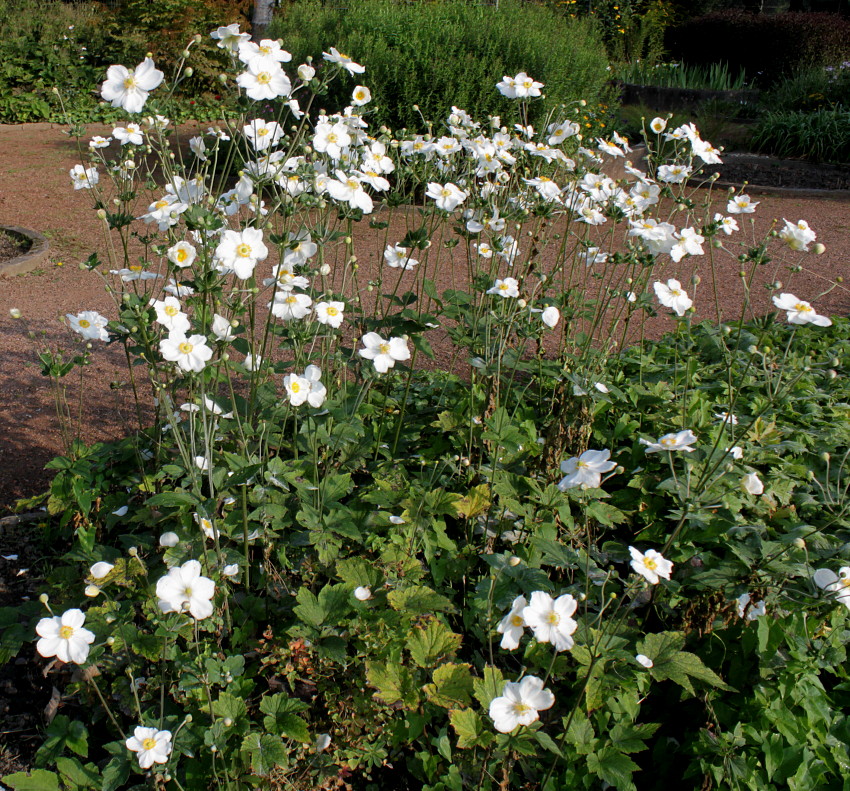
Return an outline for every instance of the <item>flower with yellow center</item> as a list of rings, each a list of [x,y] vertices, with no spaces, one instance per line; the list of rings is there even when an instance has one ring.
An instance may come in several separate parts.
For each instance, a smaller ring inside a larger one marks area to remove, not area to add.
[[[36,647],[39,654],[44,657],[57,657],[61,662],[81,664],[86,661],[89,653],[89,646],[95,641],[95,635],[90,631],[84,628],[85,616],[80,609],[72,609],[65,612],[61,616],[41,619],[36,626],[36,632],[40,638]]]
[[[154,764],[167,764],[172,748],[171,740],[173,736],[169,730],[161,731],[151,727],[138,726],[134,730],[133,736],[126,739],[125,746],[131,751],[136,753],[141,770],[147,770]]]

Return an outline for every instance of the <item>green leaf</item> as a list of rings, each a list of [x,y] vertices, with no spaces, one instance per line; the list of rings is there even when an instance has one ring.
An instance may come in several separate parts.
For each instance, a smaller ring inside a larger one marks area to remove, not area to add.
[[[306,587],[300,587],[295,598],[299,603],[294,609],[295,615],[306,624],[318,628],[323,623],[325,615],[325,611],[319,602],[317,597]]]
[[[545,731],[539,729],[534,731],[533,730],[534,737],[540,745],[550,752],[563,758],[562,752],[555,742]]]
[[[418,696],[413,676],[410,670],[397,662],[384,663],[380,662],[367,662],[367,679],[370,685],[378,689],[377,696],[387,704],[392,705],[400,702],[411,707],[415,706],[418,702]]]
[[[247,718],[247,707],[244,700],[226,692],[222,692],[212,706],[214,715],[218,718],[228,718],[232,720],[235,728],[237,721]]]
[[[601,750],[588,756],[588,769],[598,775],[602,780],[620,791],[634,791],[635,786],[632,780],[632,774],[640,767],[626,755],[622,754],[612,747],[606,746]]]
[[[263,722],[264,727],[268,732],[305,743],[311,742],[306,723],[295,713],[308,709],[307,705],[302,701],[290,698],[281,692],[272,696],[263,698],[260,704],[260,709],[265,715]]]
[[[470,490],[468,494],[461,499],[453,503],[453,506],[458,515],[471,519],[483,513],[489,509],[491,504],[491,499],[489,485],[485,483],[474,487]]]
[[[43,769],[35,769],[31,773],[19,772],[2,777],[2,781],[8,785],[14,791],[59,791],[59,778],[57,774]]]
[[[454,709],[449,712],[449,720],[458,737],[457,745],[458,749],[467,749],[479,746],[486,747],[494,738],[494,734],[486,728],[479,714],[471,708],[464,709]]]
[[[601,501],[597,500],[588,504],[585,510],[587,516],[594,519],[602,525],[611,526],[626,521],[626,515],[616,507]]]
[[[566,740],[576,748],[576,752],[581,755],[586,755],[594,752],[597,742],[592,724],[584,713],[580,711],[576,711],[571,722],[566,734]]]
[[[661,723],[653,723],[631,724],[619,723],[610,730],[608,736],[613,746],[622,753],[633,753],[645,750],[647,746],[644,740],[652,736],[659,727]]]
[[[35,761],[36,765],[44,765],[54,763],[57,757],[63,753],[67,748],[84,758],[88,756],[87,729],[83,723],[77,720],[71,721],[66,715],[57,715],[46,729],[46,740],[37,752]]]
[[[728,691],[735,691],[729,686],[713,671],[704,665],[701,659],[694,654],[680,650],[686,641],[683,634],[676,632],[664,632],[646,636],[638,645],[638,652],[644,654],[653,661],[653,667],[649,668],[649,672],[656,681],[669,680],[680,685],[691,695],[695,694],[691,679],[696,679],[715,687]]]
[[[288,753],[280,737],[267,734],[250,733],[242,742],[241,749],[249,754],[252,770],[256,775],[267,776],[275,766],[286,766],[288,762]]]
[[[56,761],[56,766],[62,776],[64,783],[76,791],[76,789],[99,789],[101,784],[100,775],[95,765],[90,763],[83,766],[77,758],[59,757]]]
[[[476,699],[485,710],[489,710],[490,703],[494,698],[502,696],[505,685],[504,679],[501,670],[489,666],[484,668],[483,678],[477,678],[473,680],[474,695]]]
[[[431,667],[443,660],[453,657],[462,640],[462,636],[453,632],[440,621],[433,619],[424,627],[416,627],[408,638],[406,645],[414,662],[420,667]]]
[[[473,678],[470,672],[470,665],[466,663],[446,663],[435,669],[433,673],[433,683],[425,686],[424,690],[430,702],[442,707],[450,709],[470,705],[473,688]]]
[[[412,612],[418,616],[429,612],[453,611],[454,607],[447,598],[424,586],[413,586],[392,591],[388,595],[388,602],[395,610]]]
[[[124,786],[129,776],[131,769],[128,756],[115,756],[106,765],[103,770],[101,780],[102,786],[100,791],[116,791]]]
[[[193,494],[186,492],[164,492],[153,496],[146,501],[147,506],[176,507],[185,506],[194,506],[200,503],[200,500]]]

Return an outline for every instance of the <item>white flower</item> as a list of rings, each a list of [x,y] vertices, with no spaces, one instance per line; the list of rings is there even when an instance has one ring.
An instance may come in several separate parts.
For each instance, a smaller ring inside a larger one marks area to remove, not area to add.
[[[99,149],[108,147],[111,141],[111,138],[104,138],[103,136],[95,135],[89,142],[89,148],[94,149]]]
[[[649,124],[650,128],[654,133],[658,134],[662,133],[665,129],[667,125],[667,120],[656,116]]]
[[[316,319],[319,323],[327,325],[335,328],[339,328],[344,318],[345,303],[339,301],[323,302],[316,303],[315,309]]]
[[[693,255],[704,255],[702,245],[704,241],[704,237],[698,234],[692,226],[688,228],[683,228],[681,232],[676,235],[677,241],[673,246],[670,252],[671,257],[674,262],[679,262],[686,254]]]
[[[639,442],[646,446],[646,454],[665,451],[676,451],[680,450],[690,452],[696,450],[691,445],[697,441],[697,437],[692,430],[688,429],[675,433],[670,433],[663,436],[656,442],[640,438]]]
[[[210,467],[208,459],[204,455],[199,455],[194,457],[194,464],[199,470],[203,472],[208,471]]]
[[[159,539],[159,544],[160,546],[168,548],[176,546],[179,542],[179,537],[175,532],[169,531],[162,534]]]
[[[722,423],[728,423],[731,425],[738,425],[738,418],[733,414],[723,411],[716,413],[714,413],[714,417],[718,419]]]
[[[160,85],[164,78],[163,72],[155,68],[153,60],[147,56],[144,61],[135,68],[134,72],[130,73],[126,67],[119,65],[110,66],[107,72],[107,79],[101,87],[101,96],[115,107],[120,107],[129,113],[137,113],[141,111],[151,91]]]
[[[819,315],[809,303],[803,300],[799,300],[795,295],[788,293],[783,293],[778,296],[772,297],[772,301],[777,308],[787,311],[787,322],[794,324],[811,324],[821,327],[829,327],[832,323],[828,317]]]
[[[392,337],[385,341],[379,334],[370,331],[361,338],[364,348],[358,350],[360,356],[373,361],[376,372],[384,373],[394,366],[396,362],[410,359],[410,353],[406,341],[399,337]]]
[[[418,260],[411,258],[409,249],[397,244],[393,246],[388,245],[384,253],[384,259],[388,266],[392,268],[401,268],[405,270],[411,270],[419,263]]]
[[[685,181],[690,177],[692,170],[689,166],[677,164],[671,165],[663,165],[658,168],[657,176],[659,181],[667,183],[681,183]]]
[[[246,354],[245,360],[243,362],[243,366],[246,370],[252,372],[260,369],[262,362],[262,356],[258,355]]]
[[[112,570],[115,566],[112,564],[104,561],[100,561],[92,565],[90,569],[90,575],[97,580],[105,578]]]
[[[215,591],[215,586],[212,580],[201,575],[201,564],[196,560],[189,560],[179,567],[174,567],[164,576],[159,579],[156,586],[156,594],[158,598],[158,606],[163,613],[188,611],[193,618],[200,620],[212,615],[214,607],[211,600]]]
[[[554,599],[547,593],[542,591],[534,591],[531,596],[529,603],[522,611],[522,616],[527,626],[532,629],[535,639],[542,643],[551,642],[557,652],[573,648],[574,641],[571,635],[575,632],[578,623],[570,617],[576,612],[577,602],[572,595],[566,594]]]
[[[497,627],[497,632],[503,635],[500,645],[503,649],[510,650],[514,650],[518,647],[526,625],[523,615],[523,610],[529,604],[524,596],[520,595],[515,598],[512,604],[510,611],[506,614]]]
[[[739,230],[739,226],[734,218],[730,216],[724,216],[719,213],[715,213],[713,220],[719,224],[719,228],[725,235],[729,236],[734,232]]]
[[[749,195],[740,194],[735,196],[728,201],[726,209],[729,214],[736,214],[755,213],[755,208],[760,202],[753,202]]]
[[[220,533],[218,529],[214,526],[212,521],[207,517],[196,512],[193,516],[195,522],[201,529],[205,537],[213,540],[219,537]]]
[[[521,72],[513,77],[506,75],[503,78],[496,86],[500,93],[507,98],[526,98],[541,97],[541,89],[545,84],[532,80],[525,72]]]
[[[368,87],[358,85],[354,89],[352,95],[352,104],[355,106],[364,106],[371,101],[371,93]]]
[[[61,662],[81,664],[86,661],[89,651],[89,647],[95,640],[95,634],[82,627],[85,622],[85,615],[80,609],[71,609],[59,616],[41,619],[36,626],[36,632],[40,638],[36,647],[39,654],[46,658],[56,656]]]
[[[235,563],[233,564],[227,564],[222,567],[222,575],[226,577],[234,577],[238,575],[239,571],[239,564]]]
[[[329,62],[338,64],[348,71],[350,75],[360,74],[365,72],[365,67],[355,62],[347,55],[339,52],[335,47],[330,47],[330,53],[323,52],[324,59]]]
[[[112,514],[120,517],[126,515],[129,509],[127,505],[124,505],[115,510],[111,512]]]
[[[207,161],[208,158],[206,154],[206,144],[201,136],[190,137],[189,144],[190,149],[200,161]]]
[[[560,467],[565,476],[557,486],[562,491],[575,487],[590,488],[598,488],[601,484],[602,475],[616,468],[616,463],[608,460],[610,456],[610,451],[606,449],[601,451],[589,450],[582,453],[580,457],[567,459],[561,463]]]
[[[441,210],[450,212],[467,199],[468,193],[460,189],[454,184],[450,182],[442,185],[437,182],[429,182],[426,191],[426,196],[435,200],[437,208]]]
[[[215,252],[215,256],[219,263],[219,270],[224,273],[233,272],[239,279],[246,280],[252,275],[258,261],[265,260],[268,254],[268,249],[264,243],[262,230],[251,228],[246,228],[240,232],[231,230],[224,231]]]
[[[725,452],[730,454],[734,460],[739,460],[743,458],[743,449],[739,446],[734,446],[730,448],[726,448]]]
[[[539,711],[551,708],[555,702],[555,697],[548,688],[544,689],[544,683],[540,678],[533,676],[526,676],[520,683],[506,682],[502,695],[492,700],[489,707],[489,714],[497,731],[508,734],[520,725],[529,725],[539,719]]]
[[[816,233],[809,226],[805,220],[798,220],[795,224],[784,219],[785,225],[778,235],[780,239],[786,242],[792,250],[802,252],[808,252],[809,248],[808,245],[816,240]]]
[[[764,485],[757,473],[751,472],[742,477],[740,484],[742,489],[746,492],[752,495],[761,495],[764,491]]]
[[[195,248],[189,243],[185,241],[180,241],[167,250],[167,258],[176,266],[180,268],[185,268],[190,266],[194,263],[197,253]]]
[[[835,598],[850,609],[850,567],[841,567],[837,575],[831,569],[818,569],[813,576],[813,580],[816,585],[827,592],[834,594]]]
[[[316,72],[315,68],[307,64],[302,64],[298,66],[297,71],[298,76],[305,82],[308,82],[314,78]]]
[[[766,603],[762,600],[756,603],[751,603],[751,597],[749,593],[743,593],[737,599],[737,613],[740,618],[745,618],[749,621],[753,621],[766,614]]]
[[[309,405],[315,408],[321,407],[325,400],[327,395],[327,388],[320,382],[321,374],[321,367],[314,365],[308,365],[305,370],[304,378],[309,384],[309,393],[307,397],[307,401]]]
[[[224,49],[228,49],[235,54],[239,49],[239,45],[244,42],[250,40],[250,35],[247,33],[240,33],[238,23],[234,23],[227,26],[221,26],[210,34],[211,38],[218,40],[217,47]]]
[[[161,354],[165,360],[176,363],[181,370],[188,372],[201,372],[213,355],[213,351],[207,344],[207,337],[198,334],[187,337],[183,332],[171,332],[168,337],[161,340],[159,345]]]
[[[172,736],[171,732],[166,730],[162,731],[152,727],[137,726],[134,730],[133,736],[126,739],[125,744],[130,751],[136,752],[140,768],[144,770],[148,769],[155,763],[162,764],[167,763],[172,750],[171,740]]]
[[[405,524],[405,520],[401,517],[396,515],[389,516],[389,522],[394,525]]]
[[[648,669],[652,668],[654,666],[654,662],[648,657],[642,654],[638,654],[635,658],[637,662],[645,668]]]
[[[275,294],[273,303],[270,303],[271,312],[275,317],[284,321],[299,320],[305,318],[310,312],[312,303],[312,299],[307,295],[290,291],[280,291]]]
[[[669,580],[672,570],[673,564],[656,551],[651,549],[644,553],[630,546],[629,550],[632,558],[631,563],[632,568],[646,579],[653,585],[658,584],[661,578]]]
[[[515,298],[519,297],[519,285],[516,279],[510,277],[503,279],[497,279],[494,284],[486,293],[500,296],[504,298]]]
[[[549,306],[542,310],[541,318],[542,322],[548,327],[553,328],[557,325],[560,319],[560,310],[555,306]]]
[[[273,121],[268,123],[261,119],[256,119],[243,127],[244,135],[250,140],[257,151],[265,150],[277,144],[283,134],[283,130],[278,123]]]
[[[75,315],[71,314],[66,314],[70,327],[85,339],[90,340],[96,340],[109,341],[109,336],[106,328],[108,324],[108,319],[95,311],[84,311]]]
[[[306,378],[293,374],[289,374],[284,377],[283,382],[284,388],[289,398],[290,404],[294,406],[299,406],[305,402],[310,391],[310,383]]]
[[[353,594],[357,600],[362,601],[366,601],[372,598],[372,593],[370,588],[366,586],[360,586],[354,589]]]
[[[682,287],[680,282],[675,279],[669,279],[666,284],[659,281],[654,282],[654,289],[657,297],[662,305],[672,309],[678,316],[684,316],[688,309],[692,308],[693,302],[688,296],[687,293]]]
[[[373,201],[363,188],[359,179],[354,176],[349,176],[339,169],[336,173],[337,179],[327,179],[326,188],[331,197],[337,201],[348,203],[351,208],[361,210],[365,214],[371,213],[373,209]]]
[[[249,64],[257,62],[267,61],[271,63],[283,63],[291,61],[292,57],[290,53],[282,49],[280,42],[268,39],[262,39],[258,44],[247,40],[238,42],[238,57],[244,63]]]
[[[317,734],[313,744],[313,751],[317,753],[322,752],[328,748],[332,742],[330,735],[325,733],[326,734]]]
[[[142,145],[144,141],[141,127],[137,124],[133,123],[129,123],[126,127],[115,127],[112,133],[113,137],[123,145],[131,144],[134,145]]]
[[[218,341],[227,342],[231,341],[236,337],[230,320],[225,317],[215,313],[211,326],[211,330]]]
[[[173,296],[168,296],[163,301],[152,300],[151,304],[154,308],[156,312],[156,321],[164,326],[171,332],[176,332],[184,334],[189,331],[191,325],[188,316],[181,311],[181,306],[177,298]]]
[[[237,76],[236,83],[243,88],[248,97],[257,101],[264,100],[270,100],[280,97],[288,97],[291,92],[291,83],[282,68],[277,63],[265,60],[256,60],[247,66],[247,70]]]
[[[84,189],[90,189],[99,182],[99,175],[96,168],[86,168],[82,165],[78,164],[73,167],[69,172],[75,190]]]

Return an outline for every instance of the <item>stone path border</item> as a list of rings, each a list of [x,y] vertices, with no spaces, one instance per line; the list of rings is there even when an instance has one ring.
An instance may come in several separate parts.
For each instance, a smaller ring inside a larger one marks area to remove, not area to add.
[[[28,251],[5,262],[0,263],[0,275],[17,275],[29,272],[37,268],[47,260],[50,247],[49,241],[39,232],[16,226],[0,226],[0,230],[18,238],[28,239],[31,243]]]

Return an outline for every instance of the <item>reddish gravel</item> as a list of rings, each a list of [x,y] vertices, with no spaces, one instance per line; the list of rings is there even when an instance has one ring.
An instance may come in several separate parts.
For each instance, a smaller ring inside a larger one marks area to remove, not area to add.
[[[40,231],[51,240],[51,259],[39,270],[17,277],[0,277],[0,325],[2,329],[0,413],[0,506],[12,504],[15,499],[43,490],[48,478],[42,466],[63,449],[49,381],[42,377],[36,355],[44,345],[72,347],[71,335],[59,320],[66,313],[90,309],[114,315],[114,307],[99,278],[77,267],[94,249],[104,253],[104,235],[85,194],[74,193],[67,171],[80,160],[75,142],[57,125],[0,126],[0,225],[23,226]],[[803,299],[815,298],[837,275],[849,276],[848,255],[850,248],[850,204],[846,201],[762,196],[757,216],[757,231],[766,230],[773,219],[807,219],[827,249],[824,255],[803,259],[810,269],[789,282],[786,274],[769,265],[758,275],[765,284],[778,276]],[[111,389],[109,384],[127,380],[121,350],[99,348],[81,386],[73,375],[69,384],[70,399],[78,409],[81,395],[83,439],[91,441],[117,437],[133,425],[133,404],[127,388]],[[717,293],[723,314],[732,319],[740,310],[741,286],[734,261],[718,267]],[[684,260],[679,267],[670,265],[663,275],[688,280],[696,263],[704,279],[696,303],[712,308],[703,317],[713,317],[709,278],[704,273],[705,259]],[[842,285],[817,301],[819,312],[850,315],[850,292]],[[371,233],[365,250],[358,251],[365,271],[378,261],[383,247],[383,233]],[[456,257],[456,272],[449,268],[437,273],[438,288],[451,287],[466,270],[464,259]],[[758,286],[754,291],[754,310],[765,311],[770,307],[768,292]],[[450,355],[443,339],[436,363],[447,365]],[[402,217],[390,232],[400,240],[404,233]],[[657,319],[652,328],[656,333],[669,326],[668,319]],[[17,307],[25,314],[22,320],[10,319],[9,310]],[[109,133],[109,129],[90,127],[87,134]]]

